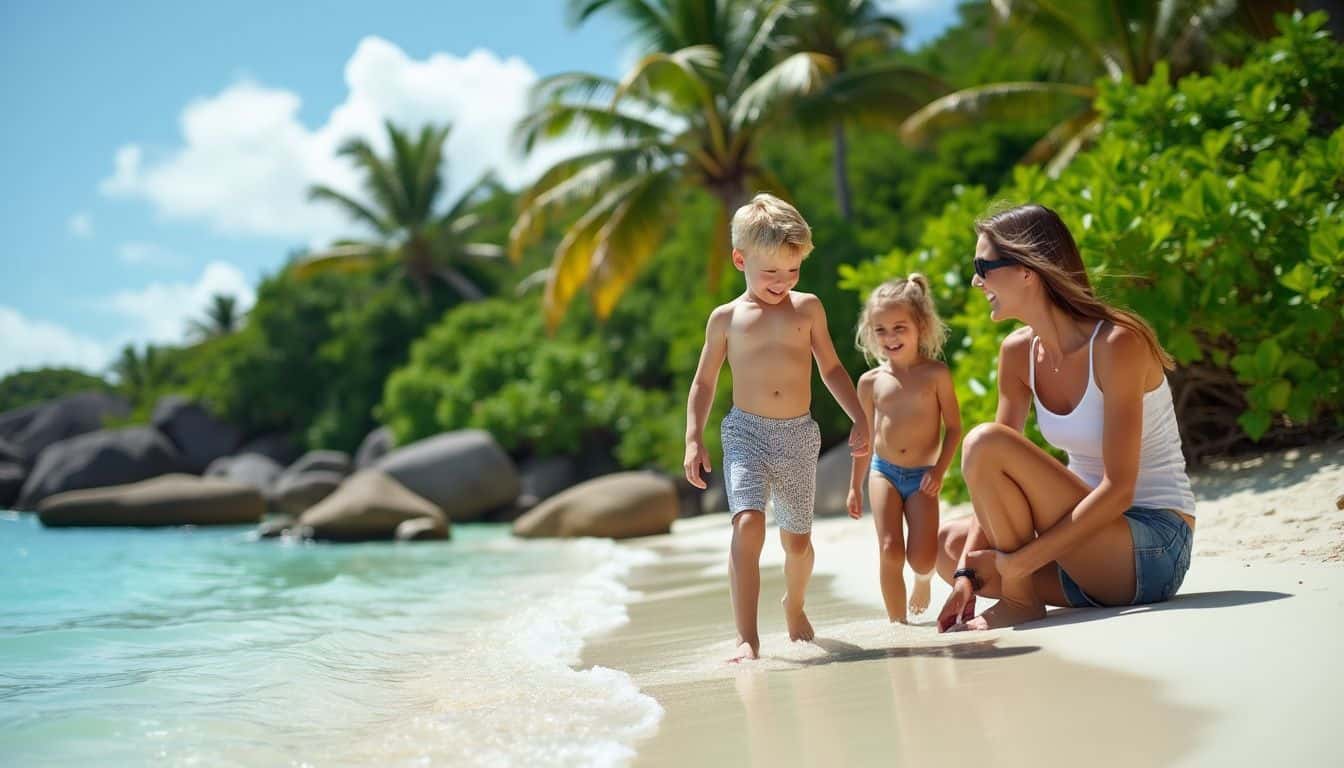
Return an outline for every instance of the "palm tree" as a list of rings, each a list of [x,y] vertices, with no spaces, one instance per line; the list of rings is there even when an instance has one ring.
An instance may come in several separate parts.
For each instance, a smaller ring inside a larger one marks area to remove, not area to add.
[[[520,214],[510,235],[510,254],[515,260],[540,237],[548,221],[571,212],[579,212],[554,252],[544,294],[546,323],[553,329],[578,291],[586,284],[597,316],[604,319],[660,243],[686,189],[705,190],[719,202],[715,241],[705,268],[710,289],[715,291],[729,246],[729,217],[753,189],[783,193],[780,182],[758,161],[759,137],[782,121],[787,121],[799,99],[821,88],[833,65],[824,55],[802,51],[776,61],[771,47],[777,42],[777,27],[789,9],[783,0],[763,3],[728,0],[571,0],[571,11],[580,22],[599,10],[613,9],[631,21],[648,51],[620,81],[585,73],[565,73],[542,80],[533,91],[534,107],[516,129],[521,145],[528,151],[545,141],[576,131],[602,138],[602,146],[556,163],[519,197]]]
[[[901,21],[882,12],[876,0],[811,0],[785,21],[781,50],[788,52],[811,51],[829,58],[834,74],[822,89],[800,102],[797,117],[804,127],[832,132],[835,192],[840,213],[846,221],[853,217],[848,175],[846,123],[852,121],[894,127],[935,96],[948,90],[939,79],[922,70],[880,58],[897,48],[905,30]]]
[[[993,83],[962,89],[934,100],[906,119],[901,133],[908,142],[918,144],[943,131],[985,120],[1019,120],[1064,112],[1068,115],[1053,127],[1028,152],[1023,162],[1048,162],[1050,172],[1055,175],[1100,129],[1099,115],[1093,107],[1096,79],[1148,81],[1160,61],[1168,61],[1173,79],[1208,68],[1217,56],[1212,41],[1217,32],[1235,25],[1248,25],[1255,15],[1250,0],[1162,0],[1158,2],[1126,2],[1122,0],[1065,4],[1047,0],[990,0],[996,15],[1035,49],[1049,51],[1046,64],[1054,64],[1061,77],[1055,81]]]
[[[238,310],[237,300],[234,296],[215,293],[206,309],[204,318],[190,321],[188,325],[188,335],[202,341],[231,334],[241,327],[242,315]]]
[[[119,356],[111,365],[111,371],[117,379],[119,388],[137,402],[142,394],[153,391],[167,378],[166,362],[161,349],[152,344],[146,344],[142,355],[133,345],[128,344],[123,347]]]
[[[339,154],[350,159],[362,173],[368,204],[322,184],[310,188],[309,199],[329,201],[344,210],[351,219],[372,229],[378,239],[368,241],[346,240],[295,264],[295,274],[301,277],[328,270],[346,271],[369,268],[383,260],[395,260],[418,287],[423,297],[428,297],[431,281],[437,277],[466,300],[482,299],[484,292],[461,271],[471,261],[499,258],[505,252],[501,246],[471,241],[482,220],[469,210],[480,191],[494,184],[488,177],[479,180],[442,213],[437,210],[443,183],[441,171],[442,149],[451,127],[426,124],[415,138],[388,121],[384,124],[390,145],[390,156],[380,157],[366,140],[352,139],[340,147]]]

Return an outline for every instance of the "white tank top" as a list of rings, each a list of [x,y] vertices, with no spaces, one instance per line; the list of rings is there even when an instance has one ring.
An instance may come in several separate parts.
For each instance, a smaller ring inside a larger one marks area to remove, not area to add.
[[[1170,387],[1164,374],[1161,384],[1143,396],[1143,421],[1139,465],[1132,505],[1158,509],[1172,509],[1195,515],[1195,502],[1185,467]],[[1089,341],[1088,382],[1084,395],[1075,408],[1067,414],[1057,414],[1046,408],[1036,394],[1035,377],[1035,351],[1037,338],[1033,336],[1030,347],[1029,379],[1040,430],[1050,444],[1067,452],[1069,469],[1095,489],[1104,474],[1102,454],[1104,411],[1104,395],[1096,384],[1093,360],[1093,345],[1102,323],[1098,322]]]

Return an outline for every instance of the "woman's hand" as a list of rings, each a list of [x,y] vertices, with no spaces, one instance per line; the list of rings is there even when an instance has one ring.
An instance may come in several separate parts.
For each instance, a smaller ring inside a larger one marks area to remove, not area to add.
[[[853,519],[857,520],[861,518],[862,514],[862,494],[859,489],[851,488],[848,493],[847,498],[846,505],[849,516]]]
[[[970,579],[964,576],[954,579],[952,590],[941,611],[938,618],[938,629],[940,633],[947,631],[955,625],[969,620],[974,616],[975,606],[975,593]]]
[[[996,550],[988,549],[974,551],[967,554],[966,559],[967,567],[974,569],[982,582],[982,590],[994,583],[992,591],[999,592],[997,585],[1004,579],[1014,580],[1027,575],[1019,571],[1016,554],[1003,552]]]

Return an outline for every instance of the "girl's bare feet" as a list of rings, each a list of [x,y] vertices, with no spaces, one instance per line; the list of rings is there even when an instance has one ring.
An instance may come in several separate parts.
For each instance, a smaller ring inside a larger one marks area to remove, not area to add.
[[[789,636],[791,641],[812,641],[815,635],[812,627],[804,612],[800,601],[795,607],[791,602],[787,593],[781,601],[784,609]]]
[[[759,658],[758,639],[755,644],[743,640],[740,636],[737,638],[738,644],[734,656],[728,660],[728,663],[739,663],[743,661],[756,660]]]
[[[910,612],[916,615],[924,613],[928,608],[930,601],[930,587],[932,576],[932,570],[927,574],[915,574],[914,588],[911,594],[908,607]]]

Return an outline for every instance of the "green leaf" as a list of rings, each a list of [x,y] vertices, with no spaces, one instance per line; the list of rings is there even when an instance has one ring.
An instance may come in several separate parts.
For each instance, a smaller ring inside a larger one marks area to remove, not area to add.
[[[1264,339],[1257,347],[1255,353],[1255,369],[1260,378],[1267,379],[1273,376],[1279,372],[1279,365],[1283,356],[1282,350],[1276,341],[1272,339]]]
[[[1257,441],[1267,432],[1271,422],[1271,415],[1265,411],[1255,410],[1247,410],[1237,419],[1238,423],[1251,439]]]

